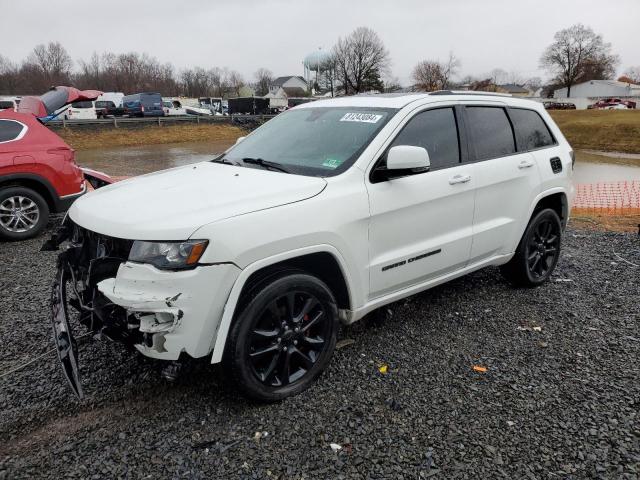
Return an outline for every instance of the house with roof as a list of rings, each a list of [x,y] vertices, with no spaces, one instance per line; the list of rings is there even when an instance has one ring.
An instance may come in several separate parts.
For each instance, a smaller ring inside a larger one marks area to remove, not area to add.
[[[528,89],[522,86],[515,84],[505,84],[496,86],[496,91],[503,93],[507,93],[519,97],[527,97],[532,95],[532,92]]]
[[[282,76],[276,78],[269,87],[269,95],[275,97],[296,97],[307,96],[309,91],[309,85],[302,76]]]

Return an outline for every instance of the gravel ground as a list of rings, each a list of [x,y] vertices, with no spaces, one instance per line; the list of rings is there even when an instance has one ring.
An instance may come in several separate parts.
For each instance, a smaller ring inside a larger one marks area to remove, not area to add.
[[[640,478],[640,267],[640,237],[634,234],[596,233],[569,229],[565,239],[564,252],[552,281],[535,290],[516,290],[507,285],[493,267],[390,306],[389,312],[341,330],[342,348],[337,351],[328,370],[308,392],[275,405],[250,404],[225,384],[219,371],[205,362],[194,362],[177,382],[171,385],[159,376],[159,364],[124,351],[119,345],[89,341],[80,347],[81,374],[87,398],[79,402],[71,395],[52,352],[21,371],[0,378],[0,479],[33,478],[488,478],[575,478]],[[47,351],[52,345],[47,303],[56,254],[37,252],[44,237],[23,243],[0,244],[2,307],[0,311],[0,374]],[[332,442],[343,447],[334,453]]]

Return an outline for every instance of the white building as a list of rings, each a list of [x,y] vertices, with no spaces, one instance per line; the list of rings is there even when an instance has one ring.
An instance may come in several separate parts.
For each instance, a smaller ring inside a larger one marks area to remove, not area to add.
[[[587,98],[591,99],[612,98],[640,97],[640,85],[636,85],[628,83],[611,80],[593,80],[571,86],[570,98]],[[562,88],[554,91],[554,98],[564,99],[567,98],[567,88]]]
[[[283,76],[275,79],[271,84],[269,88],[271,94],[275,96],[281,96],[283,92],[287,97],[298,97],[307,95],[309,88],[308,84],[302,76]]]

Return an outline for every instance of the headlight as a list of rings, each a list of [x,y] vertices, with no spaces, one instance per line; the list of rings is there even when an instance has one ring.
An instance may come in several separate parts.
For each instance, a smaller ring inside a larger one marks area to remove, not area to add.
[[[129,256],[130,261],[150,264],[160,269],[181,269],[193,267],[196,265],[204,252],[208,243],[208,240],[189,240],[184,242],[162,242],[134,241]]]

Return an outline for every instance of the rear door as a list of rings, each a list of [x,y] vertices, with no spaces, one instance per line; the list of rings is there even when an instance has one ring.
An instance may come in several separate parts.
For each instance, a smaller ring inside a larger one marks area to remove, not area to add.
[[[493,256],[511,253],[515,248],[522,233],[522,224],[528,220],[530,205],[540,191],[540,176],[534,156],[529,152],[518,152],[514,132],[505,105],[498,103],[487,104],[466,104],[465,109],[465,124],[469,132],[469,149],[470,159],[476,166],[474,179],[475,193],[475,208],[473,224],[473,242],[469,263],[476,263]]]
[[[369,234],[370,256],[370,300],[429,280],[463,268],[468,260],[471,246],[474,196],[473,164],[464,164],[460,162],[466,153],[465,142],[461,140],[459,127],[459,111],[453,105],[425,110],[415,114],[406,122],[387,149],[399,145],[423,146],[429,152],[431,164],[429,171],[387,180],[375,180],[375,172],[367,181],[371,213]],[[385,164],[385,153],[373,168]]]

